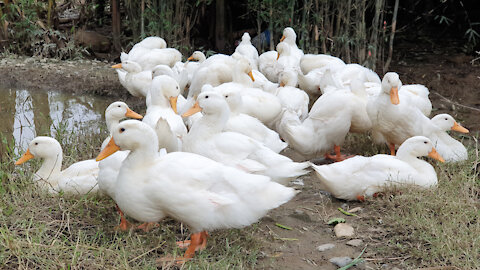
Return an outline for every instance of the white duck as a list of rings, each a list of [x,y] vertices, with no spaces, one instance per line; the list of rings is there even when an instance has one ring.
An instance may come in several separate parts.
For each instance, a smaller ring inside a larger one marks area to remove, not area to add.
[[[200,111],[205,115],[195,123],[187,135],[184,140],[184,151],[200,154],[227,165],[238,168],[250,173],[255,173],[269,176],[275,181],[283,183],[293,178],[303,175],[308,172],[304,169],[309,165],[305,163],[296,163],[284,156],[278,154],[268,148],[261,143],[242,134],[234,132],[223,132],[228,121],[230,112],[227,103],[223,97],[216,92],[210,91],[200,93],[196,105],[183,116]]]
[[[432,105],[429,99],[429,90],[425,86],[418,84],[403,85],[399,79],[398,91],[399,99],[404,103],[406,103],[416,107],[427,117],[431,114],[432,109]],[[370,96],[375,97],[379,95],[383,91],[382,88],[383,87],[381,83],[371,83],[369,86],[368,84],[366,90]]]
[[[225,83],[215,87],[215,91],[222,91],[232,89],[237,89],[242,94],[242,107],[240,108],[240,112],[247,114],[256,118],[266,125],[270,125],[278,117],[281,112],[282,107],[280,99],[273,94],[266,92],[261,89],[252,87],[255,79],[252,74],[252,70],[249,63],[246,59],[239,59],[234,69],[233,76],[233,82]]]
[[[129,153],[128,149],[125,151],[118,151],[107,158],[100,161],[98,165],[99,169],[98,176],[98,187],[100,191],[106,194],[114,200],[114,191],[117,178],[119,172],[123,161]],[[101,149],[104,149],[107,145],[114,130],[122,119],[127,118],[141,119],[143,117],[136,113],[129,108],[128,105],[121,101],[117,101],[108,106],[105,112],[105,117],[107,128],[110,134],[103,143]],[[120,224],[116,227],[120,230],[126,231],[131,226],[125,218],[123,212],[117,208],[121,218]]]
[[[128,90],[128,92],[132,95],[136,97],[144,97],[147,95],[147,91],[151,83],[153,76],[151,70],[147,70],[143,71],[141,66],[137,63],[133,61],[127,60],[122,63],[118,64],[112,66],[112,68],[118,69],[122,69],[127,72],[125,75],[124,83],[121,84]]]
[[[119,174],[115,192],[115,199],[119,207],[128,215],[140,221],[149,222],[158,222],[168,215],[188,226],[192,234],[190,244],[183,258],[178,258],[185,260],[193,257],[196,249],[206,247],[207,235],[206,231],[224,228],[241,228],[257,221],[271,209],[275,208],[288,201],[295,195],[294,189],[286,187],[271,181],[268,177],[250,174],[192,153],[178,152],[160,156],[156,150],[158,146],[155,132],[147,125],[139,121],[127,120],[119,124],[113,134],[113,138],[109,146],[100,153],[96,160],[100,160],[118,149],[131,151],[123,164]]]
[[[262,53],[259,57],[258,65],[259,67],[259,71],[270,81],[276,83],[278,80],[278,75],[275,68],[275,64],[278,57],[278,52],[276,51],[269,51]]]
[[[300,63],[300,67],[303,74],[307,74],[316,69],[328,67],[332,68],[335,67],[339,66],[341,67],[346,65],[344,61],[337,57],[332,56],[324,54],[306,54],[301,58]]]
[[[177,114],[177,99],[180,93],[180,89],[177,82],[172,78],[166,75],[161,75],[154,78],[152,82],[149,94],[146,113],[142,121],[155,129],[160,118],[165,119],[170,127],[172,132],[177,138],[177,145],[170,145],[166,146],[168,152],[181,151],[182,147],[182,139],[187,133],[186,127],[180,115]]]
[[[411,184],[426,188],[432,187],[437,184],[437,176],[433,167],[425,161],[417,158],[424,156],[428,156],[438,160],[444,162],[442,158],[436,151],[432,143],[428,138],[421,136],[415,136],[405,141],[399,148],[396,156],[385,155],[381,154],[370,157],[357,156],[344,161],[328,165],[317,166],[312,164],[315,174],[319,178],[324,189],[331,193],[336,198],[347,200],[359,200],[363,201],[366,197],[372,196],[386,187],[404,184]]]
[[[35,157],[43,159],[43,163],[40,168],[35,174],[33,180],[38,186],[49,191],[51,193],[63,192],[67,194],[81,194],[94,193],[98,191],[97,179],[99,170],[98,163],[94,159],[81,161],[73,164],[64,170],[61,170],[63,155],[61,146],[54,138],[42,136],[38,136],[31,141],[27,150],[20,159],[15,162],[15,165],[19,165]]]
[[[113,198],[113,191],[120,166],[125,157],[127,156],[128,152],[124,151],[118,151],[118,152],[106,159],[102,160],[99,164],[98,182],[99,190]],[[105,112],[105,117],[107,128],[110,134],[110,136],[106,138],[102,144],[101,149],[104,149],[110,140],[113,131],[123,118],[127,118],[142,119],[143,117],[139,114],[131,110],[125,102],[117,101],[108,106]]]
[[[429,137],[440,155],[448,162],[454,162],[466,160],[468,159],[468,155],[467,150],[464,145],[460,142],[451,137],[446,131],[450,130],[457,131],[463,133],[469,133],[468,129],[464,128],[455,121],[453,117],[448,114],[438,114],[430,120],[437,126],[439,130],[431,133]]]
[[[284,42],[280,42],[276,47],[277,55],[277,60],[275,64],[275,71],[277,75],[277,77],[284,71],[288,69],[290,70],[294,70],[296,72],[300,72],[299,64],[299,60],[292,54],[292,48],[288,44]]]
[[[358,96],[356,92],[349,89],[341,89],[343,90],[331,91],[319,97],[312,107],[307,118],[302,122],[295,112],[285,111],[280,122],[277,126],[277,130],[281,136],[289,145],[294,150],[308,159],[316,157],[327,153],[333,148],[336,154],[334,157],[327,155],[327,157],[340,161],[346,158],[340,154],[340,148],[344,141],[347,134],[351,128],[352,120],[362,109],[361,96]],[[363,112],[365,108],[363,104]]]
[[[235,52],[240,54],[244,57],[248,59],[253,70],[258,70],[258,61],[259,55],[257,49],[253,46],[251,42],[251,38],[248,32],[245,32],[242,37],[242,40],[238,46],[236,47]]]
[[[280,41],[280,42],[284,42],[290,46],[291,50],[291,55],[295,57],[297,60],[297,66],[299,65],[300,61],[300,60],[304,54],[302,50],[298,48],[296,44],[296,40],[297,36],[295,32],[292,27],[288,27],[283,30],[283,35]]]
[[[164,48],[162,49],[144,49],[145,51],[138,55],[133,56],[129,54],[128,60],[136,62],[141,66],[142,70],[152,70],[155,66],[160,65],[167,65],[172,68],[176,63],[182,60],[182,56],[180,52],[173,48]]]
[[[283,109],[295,112],[299,117],[303,121],[308,115],[309,95],[304,91],[296,88],[297,82],[297,74],[292,70],[287,69],[280,73],[279,82],[279,87],[275,92],[276,95],[281,101]]]
[[[395,152],[395,146],[399,146],[407,139],[413,136],[422,135],[427,135],[436,128],[433,123],[416,107],[410,104],[404,99],[399,99],[399,88],[401,84],[398,74],[389,71],[382,80],[381,93],[374,97],[369,98],[367,105],[367,112],[372,123],[372,135],[375,143],[381,143],[387,142],[389,146],[392,156]]]
[[[280,139],[278,133],[269,128],[256,118],[240,112],[243,104],[242,100],[242,96],[238,90],[234,89],[226,89],[220,92],[223,95],[229,106],[231,113],[225,128],[225,131],[237,132],[250,137],[262,143],[267,147],[277,153],[285,149],[288,145]]]

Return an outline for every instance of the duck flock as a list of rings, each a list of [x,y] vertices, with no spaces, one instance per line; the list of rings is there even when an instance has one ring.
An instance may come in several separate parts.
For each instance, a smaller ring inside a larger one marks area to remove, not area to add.
[[[298,191],[288,186],[289,182],[314,170],[312,181],[319,181],[322,188],[337,198],[348,200],[362,200],[379,192],[386,186],[412,184],[427,188],[437,185],[437,176],[433,166],[418,157],[427,156],[442,162],[455,162],[467,159],[467,151],[462,144],[448,135],[446,131],[469,132],[446,113],[428,118],[432,110],[428,89],[422,85],[402,85],[397,73],[389,72],[381,79],[374,71],[357,64],[346,64],[339,58],[322,54],[305,54],[296,46],[296,33],[288,26],[275,50],[259,55],[247,32],[232,55],[215,54],[207,58],[201,51],[195,51],[185,63],[179,50],[167,47],[165,40],[159,37],[149,37],[138,43],[127,53],[121,53],[121,64],[114,65],[121,83],[132,95],[146,98],[146,115],[134,113],[124,102],[116,101],[106,108],[105,117],[110,136],[104,142],[96,160],[80,161],[61,171],[62,151],[60,144],[51,137],[37,137],[31,141],[26,152],[15,164],[21,164],[34,157],[45,159],[34,177],[35,183],[53,193],[82,194],[100,192],[109,196],[116,202],[121,218],[119,229],[127,230],[130,226],[124,215],[144,223],[138,227],[147,230],[168,215],[186,225],[192,233],[190,239],[177,244],[188,249],[180,261],[192,258],[197,250],[205,248],[209,231],[224,228],[241,228],[256,222],[270,210],[288,202]],[[373,143],[389,145],[391,155],[380,154],[369,157],[360,156],[348,157],[341,154],[341,147],[348,132],[372,134]],[[302,156],[304,162],[295,162],[280,152],[288,147]],[[307,160],[324,156],[337,162],[318,166]]]

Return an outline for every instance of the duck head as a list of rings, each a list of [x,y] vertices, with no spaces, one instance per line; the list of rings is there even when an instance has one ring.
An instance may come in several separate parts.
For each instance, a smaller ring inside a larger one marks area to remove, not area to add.
[[[463,133],[469,133],[469,130],[458,124],[452,116],[448,114],[439,114],[432,118],[431,121],[438,127],[443,131],[453,130],[456,131]]]
[[[170,105],[176,114],[177,112],[177,100],[180,93],[180,88],[176,80],[169,76],[165,75],[161,75],[155,77],[152,81],[150,92],[150,98],[151,104],[160,104],[161,100],[165,98],[169,100]]]
[[[405,155],[409,155],[417,157],[427,156],[440,161],[441,162],[445,162],[445,161],[436,150],[433,145],[431,140],[426,137],[422,136],[415,136],[406,140],[399,148],[397,152],[397,157],[401,157]]]
[[[158,150],[158,140],[154,130],[148,125],[140,121],[132,120],[124,120],[112,131],[112,138],[107,145],[99,154],[96,159],[96,161],[101,161],[119,150],[129,150],[133,151],[137,150],[155,152]]]
[[[225,111],[229,111],[228,105],[224,97],[218,93],[214,91],[209,91],[210,85],[205,85],[202,89],[201,94],[197,97],[197,101],[194,106],[182,115],[183,117],[189,116],[201,111],[204,115],[215,114],[219,114]]]
[[[15,165],[19,165],[24,163],[27,161],[36,157],[44,159],[54,156],[56,157],[60,154],[60,159],[61,161],[62,150],[60,145],[57,140],[53,138],[44,136],[38,136],[30,142],[26,152],[24,153],[22,157],[15,162]]]
[[[384,75],[382,82],[382,91],[386,94],[390,96],[390,100],[392,104],[397,105],[400,103],[398,92],[400,87],[401,87],[401,82],[397,73],[393,72],[389,72]]]

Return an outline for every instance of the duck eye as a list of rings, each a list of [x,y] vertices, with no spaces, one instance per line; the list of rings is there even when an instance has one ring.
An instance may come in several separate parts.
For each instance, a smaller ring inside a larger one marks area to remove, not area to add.
[[[35,145],[38,145],[38,142],[35,142]]]
[[[125,130],[125,128],[120,128],[120,133],[124,132]]]
[[[226,95],[225,98],[228,98],[228,95]]]
[[[207,99],[210,97],[208,95],[204,97]]]
[[[122,106],[118,105],[119,108]]]
[[[446,117],[445,120],[448,120]]]
[[[427,144],[429,142],[425,141],[424,140],[424,144]]]

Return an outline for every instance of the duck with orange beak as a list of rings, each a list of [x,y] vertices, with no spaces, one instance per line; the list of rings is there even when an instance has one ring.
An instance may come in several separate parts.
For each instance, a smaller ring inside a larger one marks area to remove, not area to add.
[[[65,170],[61,170],[63,155],[61,146],[54,138],[42,136],[38,136],[30,142],[28,148],[22,157],[14,163],[20,165],[34,158],[42,158],[43,162],[39,170],[34,174],[33,179],[36,184],[41,188],[46,190],[51,193],[63,192],[67,194],[81,195],[89,193],[94,193],[98,191],[97,179],[99,171],[98,162],[92,159],[78,162],[73,164]]]
[[[395,147],[400,145],[407,139],[413,136],[423,135],[428,137],[431,130],[435,130],[433,123],[424,115],[420,109],[406,100],[399,99],[399,91],[402,84],[397,73],[390,72],[385,74],[381,86],[381,92],[376,96],[369,98],[367,105],[367,112],[372,124],[372,135],[375,143],[387,143],[390,149],[391,154],[395,156]]]
[[[467,150],[463,144],[450,136],[446,131],[454,131],[465,134],[469,133],[469,130],[465,128],[455,121],[455,120],[451,115],[447,114],[439,114],[432,118],[431,120],[438,129],[433,131],[428,137],[431,139],[437,150],[440,155],[445,158],[445,162],[454,162],[463,161],[468,159],[468,154]]]
[[[99,190],[104,193],[113,198],[114,194],[114,188],[118,174],[122,163],[128,154],[128,151],[119,151],[109,157],[99,162],[98,183]],[[112,132],[123,118],[143,119],[143,116],[135,112],[128,107],[128,105],[123,102],[117,101],[108,106],[105,112],[105,117],[107,128],[111,135],[105,139],[102,145],[101,149],[105,148],[111,138]],[[123,213],[117,206],[117,210],[120,215],[120,224],[115,228],[119,230],[126,231],[131,226],[125,218]]]
[[[183,257],[176,258],[177,263],[182,263],[194,257],[196,251],[205,248],[207,241],[207,231],[225,228],[241,228],[249,225],[261,218],[271,209],[275,208],[290,200],[296,194],[295,190],[273,182],[266,176],[249,174],[238,169],[229,167],[202,156],[196,154],[184,152],[175,152],[160,156],[156,150],[158,146],[158,139],[154,130],[146,124],[139,121],[127,120],[120,123],[113,133],[113,137],[107,146],[98,156],[96,160],[101,160],[118,150],[130,150],[128,157],[123,163],[115,188],[115,200],[122,211],[129,216],[139,221],[148,222],[158,222],[168,215],[188,226],[191,233],[191,241],[181,241],[178,245],[188,247]]]
[[[438,153],[429,138],[422,136],[416,136],[406,140],[399,148],[396,156],[387,155],[381,154],[370,157],[356,156],[346,160],[328,165],[317,166],[312,164],[316,176],[320,181],[324,189],[331,193],[336,198],[347,200],[358,200],[363,201],[366,197],[370,197],[387,187],[405,185],[414,185],[425,188],[430,188],[435,186],[438,182],[437,175],[433,167],[427,162],[418,158],[422,156],[427,156],[442,162],[445,160]]]
[[[177,101],[180,94],[180,89],[178,83],[172,78],[165,75],[154,77],[147,99],[147,110],[143,122],[155,129],[160,118],[162,118],[166,120],[171,129],[171,133],[176,137],[176,143],[173,145],[159,145],[163,148],[166,148],[167,152],[181,151],[182,147],[182,139],[187,133],[187,129],[181,116],[177,114]]]

